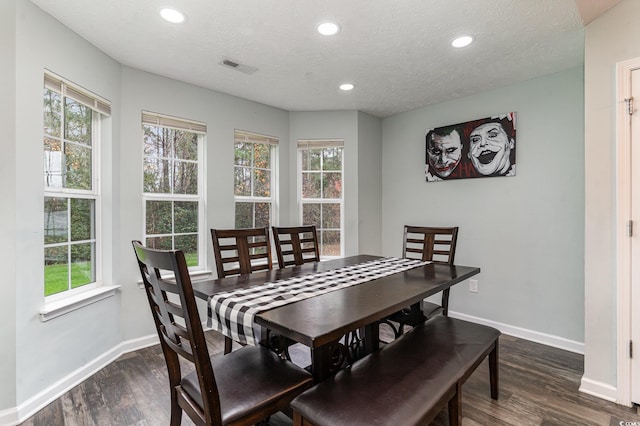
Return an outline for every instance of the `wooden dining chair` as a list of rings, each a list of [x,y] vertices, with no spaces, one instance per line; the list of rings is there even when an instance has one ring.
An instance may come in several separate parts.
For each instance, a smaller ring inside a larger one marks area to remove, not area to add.
[[[288,266],[299,265],[310,262],[316,262],[320,261],[320,255],[316,227],[313,225],[309,226],[285,227],[279,227],[273,226],[272,228],[279,268],[284,268]]]
[[[212,239],[218,277],[222,278],[235,275],[248,274],[256,271],[272,269],[272,264],[271,247],[269,233],[269,227],[263,228],[233,229],[211,229]]]
[[[457,241],[458,227],[425,227],[404,225],[402,257],[443,264],[453,265]],[[407,307],[387,317],[382,321],[392,328],[396,338],[403,334],[405,326],[415,326],[418,322],[412,313],[411,308]],[[427,319],[437,314],[448,315],[449,294],[451,290],[447,289],[442,292],[441,304],[424,301],[422,303],[422,313]],[[396,328],[394,322],[398,324]]]
[[[145,248],[138,240],[132,242],[168,371],[171,403],[170,425],[180,425],[183,410],[196,425],[245,425],[254,424],[288,407],[293,398],[313,384],[309,373],[261,346],[246,346],[228,355],[214,359],[209,356],[208,350],[183,251],[164,251]],[[163,279],[160,270],[174,273],[174,280]],[[181,359],[193,368],[193,372],[185,373]]]
[[[211,229],[212,240],[218,278],[223,278],[236,275],[249,274],[255,271],[272,269],[271,247],[268,227],[263,228],[233,229]],[[225,346],[224,353],[228,355],[232,350],[233,340],[225,335]]]

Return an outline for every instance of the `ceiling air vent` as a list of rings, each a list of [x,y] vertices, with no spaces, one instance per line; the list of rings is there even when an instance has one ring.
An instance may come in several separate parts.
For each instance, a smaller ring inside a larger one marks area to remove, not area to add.
[[[226,67],[228,67],[246,74],[252,74],[256,71],[259,70],[255,67],[251,66],[239,63],[239,62],[232,60],[228,59],[224,59],[220,64]]]

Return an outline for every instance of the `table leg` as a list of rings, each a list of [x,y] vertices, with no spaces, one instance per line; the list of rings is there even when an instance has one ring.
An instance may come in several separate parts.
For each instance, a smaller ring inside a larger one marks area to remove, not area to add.
[[[374,323],[369,324],[364,327],[364,355],[369,354],[379,349],[379,322],[375,321]]]
[[[338,341],[335,341],[316,348],[311,348],[311,370],[315,383],[318,383],[326,379],[341,369],[347,359],[348,348]]]

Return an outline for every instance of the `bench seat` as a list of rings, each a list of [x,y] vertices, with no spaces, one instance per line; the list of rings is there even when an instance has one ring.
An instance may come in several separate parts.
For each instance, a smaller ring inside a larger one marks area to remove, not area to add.
[[[338,426],[373,425],[421,425],[430,423],[445,406],[449,406],[450,425],[458,425],[461,421],[461,386],[488,354],[490,359],[491,398],[498,399],[498,340],[500,332],[493,328],[444,316],[436,316],[375,352],[357,361],[349,368],[339,372],[333,377],[322,382],[292,400],[291,406],[294,410],[294,425]]]

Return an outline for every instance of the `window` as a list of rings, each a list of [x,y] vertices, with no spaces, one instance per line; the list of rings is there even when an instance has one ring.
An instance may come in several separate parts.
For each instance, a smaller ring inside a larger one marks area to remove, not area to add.
[[[184,252],[187,264],[191,269],[202,269],[204,264],[204,209],[203,190],[204,174],[202,164],[206,124],[142,111],[142,116],[144,157],[143,164],[144,240],[148,247],[157,249],[180,250]]]
[[[271,225],[274,214],[275,196],[273,188],[275,152],[278,142],[276,138],[236,130],[234,136],[234,177],[235,213],[235,227],[239,229],[243,228],[266,227]]]
[[[98,168],[100,124],[101,117],[110,115],[110,103],[94,94],[47,71],[44,77],[43,105],[44,109],[43,124],[44,222],[44,296],[65,295],[96,286],[99,279],[98,267],[99,251],[99,212],[100,195],[97,172]]]
[[[299,175],[299,185],[300,217],[303,225],[315,225],[318,231],[321,257],[333,257],[342,256],[343,248],[343,141],[332,141],[298,141]]]

